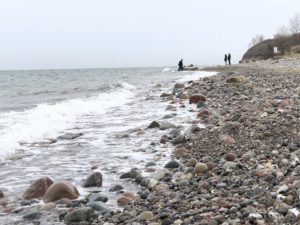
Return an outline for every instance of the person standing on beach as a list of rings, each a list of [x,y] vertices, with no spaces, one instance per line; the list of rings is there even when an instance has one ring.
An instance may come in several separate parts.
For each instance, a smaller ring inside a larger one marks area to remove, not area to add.
[[[228,60],[228,65],[231,65],[231,55],[232,54],[228,53],[228,58],[227,56]]]
[[[178,68],[179,66],[178,71],[182,71],[183,69],[183,59],[181,59],[178,64]]]
[[[227,59],[227,54],[225,54],[224,61],[225,61],[225,65],[227,65],[227,61],[228,57]]]

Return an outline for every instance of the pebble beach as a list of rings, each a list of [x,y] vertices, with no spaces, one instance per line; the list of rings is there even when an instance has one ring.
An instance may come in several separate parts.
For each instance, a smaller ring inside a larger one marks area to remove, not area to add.
[[[7,214],[21,214],[23,219],[12,224],[91,224],[112,225],[117,224],[186,225],[190,224],[203,225],[278,224],[300,224],[300,70],[300,60],[277,60],[234,65],[204,68],[201,70],[218,72],[217,75],[184,82],[179,81],[166,92],[161,93],[160,100],[165,103],[168,122],[160,118],[149,122],[148,126],[138,130],[140,139],[146,132],[161,132],[161,137],[151,140],[153,146],[170,146],[171,151],[165,154],[163,166],[151,168],[160,160],[147,162],[146,169],[147,175],[135,167],[120,176],[121,179],[136,186],[137,192],[123,190],[122,186],[115,185],[112,191],[118,193],[116,200],[119,207],[114,209],[106,206],[107,197],[98,192],[79,198],[77,188],[65,183],[55,183],[58,189],[65,188],[62,192],[67,191],[67,195],[59,198],[49,190],[54,181],[42,177],[39,184],[23,195],[28,200],[21,206],[10,208],[10,204],[0,186],[0,211]],[[86,180],[83,186],[90,187],[102,187],[102,171],[91,174]],[[181,125],[175,124],[176,112],[187,113],[189,117],[181,119]],[[44,204],[35,206],[37,199],[44,199]],[[125,133],[122,138],[130,137],[130,133]],[[34,197],[37,191],[39,189],[38,198]]]

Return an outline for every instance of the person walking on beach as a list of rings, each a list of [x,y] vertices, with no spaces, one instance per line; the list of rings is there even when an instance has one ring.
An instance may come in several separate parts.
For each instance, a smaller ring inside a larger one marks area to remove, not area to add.
[[[182,71],[183,69],[183,59],[181,59],[178,64],[178,71]]]
[[[227,54],[225,54],[224,61],[225,61],[225,65],[227,65],[227,61],[228,57],[227,59]]]
[[[231,65],[231,55],[232,54],[228,53],[228,58],[227,56],[228,60],[228,65]]]

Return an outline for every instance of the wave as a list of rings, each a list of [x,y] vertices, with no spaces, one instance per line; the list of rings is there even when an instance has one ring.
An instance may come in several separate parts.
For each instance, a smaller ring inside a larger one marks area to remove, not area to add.
[[[217,72],[211,72],[201,71],[197,71],[199,72],[194,72],[196,73],[186,75],[181,78],[175,81],[178,82],[186,82],[199,79],[200,78],[208,77],[213,76],[217,74]]]
[[[120,87],[109,92],[101,93],[96,96],[81,98],[67,100],[53,104],[46,103],[40,104],[33,108],[19,112],[13,111],[0,114],[0,158],[3,158],[9,155],[21,147],[20,143],[29,143],[36,142],[48,139],[55,139],[63,132],[68,129],[72,129],[77,121],[82,117],[88,115],[103,115],[109,108],[116,107],[120,107],[130,102],[135,95],[135,87],[127,83],[121,82]]]

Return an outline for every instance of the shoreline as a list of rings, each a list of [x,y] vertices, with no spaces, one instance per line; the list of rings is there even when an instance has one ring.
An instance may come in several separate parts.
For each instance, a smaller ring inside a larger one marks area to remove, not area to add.
[[[110,211],[105,209],[104,205],[98,204],[103,209],[91,211],[92,205],[83,200],[67,201],[66,209],[58,209],[55,204],[48,203],[42,206],[42,210],[51,211],[55,208],[61,213],[56,216],[62,221],[58,224],[101,224],[109,225],[116,224],[150,224],[154,225],[181,224],[208,224],[213,225],[224,224],[271,224],[294,223],[299,222],[300,208],[298,201],[298,193],[300,193],[300,174],[298,166],[300,155],[300,114],[299,110],[300,100],[300,73],[297,68],[283,67],[279,68],[267,63],[259,64],[253,63],[236,65],[204,68],[199,71],[216,71],[220,73],[216,76],[206,77],[186,83],[177,83],[173,93],[162,93],[161,100],[166,103],[166,113],[171,113],[178,108],[188,111],[194,117],[182,122],[182,126],[174,127],[166,123],[170,127],[165,130],[160,140],[153,140],[153,143],[171,143],[172,154],[173,158],[166,164],[165,168],[153,169],[149,166],[150,177],[136,176],[130,180],[139,185],[140,192],[134,194],[120,195],[125,206],[123,211]],[[163,123],[159,122],[153,128],[149,127],[139,131],[141,135],[148,129],[160,129]],[[189,104],[192,95],[197,95],[196,100],[197,104]],[[127,175],[137,175],[136,170],[130,170]],[[34,218],[27,223],[35,221],[44,223],[38,218]],[[185,133],[180,132],[184,126],[189,128]],[[172,116],[168,122],[173,122]],[[206,125],[204,129],[200,124]],[[75,219],[80,221],[71,221]]]
[[[173,154],[179,163],[178,167],[171,169],[152,187],[144,190],[138,199],[124,208],[124,211],[110,216],[105,215],[100,219],[110,223],[100,222],[99,224],[167,224],[268,224],[297,223],[300,219],[298,196],[300,192],[300,178],[297,174],[300,154],[300,140],[299,136],[300,122],[299,101],[300,91],[300,71],[296,68],[277,68],[272,65],[260,66],[253,64],[221,67],[204,68],[200,71],[219,71],[218,76],[204,78],[191,82],[189,87],[184,88],[184,92],[203,94],[206,98],[206,106],[195,107],[195,119],[197,114],[200,121],[206,125],[206,129],[194,129],[195,138],[184,144],[177,145]]]

